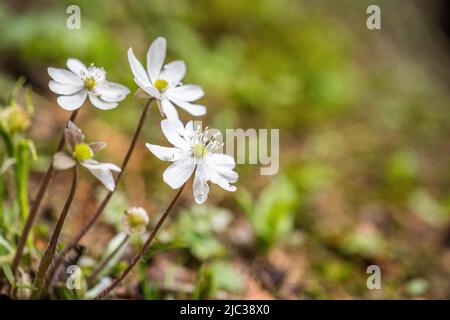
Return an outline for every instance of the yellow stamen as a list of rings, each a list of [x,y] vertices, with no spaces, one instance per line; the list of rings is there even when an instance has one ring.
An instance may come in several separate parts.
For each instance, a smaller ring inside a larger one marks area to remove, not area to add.
[[[203,157],[206,153],[207,151],[205,147],[202,143],[198,143],[196,144],[195,144],[193,149],[194,155],[195,157],[199,158]]]
[[[78,161],[81,161],[89,159],[93,157],[93,153],[91,149],[88,145],[84,143],[80,143],[80,144],[75,145],[73,154],[74,158]]]
[[[86,77],[84,80],[85,87],[89,90],[93,90],[94,89],[96,85],[96,81],[94,77]]]
[[[159,79],[155,81],[154,86],[160,91],[164,90],[167,87],[168,83],[167,81],[162,79]]]

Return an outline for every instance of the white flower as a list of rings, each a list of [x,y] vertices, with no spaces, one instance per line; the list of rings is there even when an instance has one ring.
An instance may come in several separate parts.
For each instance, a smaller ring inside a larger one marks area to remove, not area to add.
[[[125,215],[122,220],[125,227],[125,231],[129,234],[139,234],[144,233],[149,222],[149,218],[146,210],[141,207],[131,207],[125,211]]]
[[[216,140],[216,136],[209,137],[207,128],[202,132],[199,126],[194,131],[194,126],[192,121],[188,122],[185,127],[180,121],[173,122],[167,119],[161,121],[161,126],[164,134],[168,140],[175,147],[166,147],[150,144],[146,144],[147,148],[157,157],[162,160],[173,162],[166,170],[163,174],[163,179],[168,185],[174,189],[180,188],[189,178],[195,170],[195,175],[193,185],[193,192],[196,203],[202,204],[206,201],[209,191],[208,181],[218,185],[222,188],[229,191],[235,191],[237,188],[229,183],[235,183],[238,179],[238,174],[233,170],[235,166],[235,161],[231,156],[214,152],[223,146]]]
[[[130,65],[135,81],[142,90],[147,94],[157,99],[160,110],[164,113],[167,118],[173,120],[178,119],[178,113],[173,104],[174,104],[195,116],[201,116],[206,114],[206,108],[202,105],[191,103],[203,97],[204,93],[203,89],[199,85],[185,84],[181,82],[185,75],[186,71],[186,67],[184,62],[180,60],[173,61],[163,66],[166,54],[166,40],[159,36],[150,46],[147,52],[147,72],[134,55],[132,48],[128,49],[128,57]]]
[[[57,170],[65,170],[73,167],[79,164],[89,170],[108,190],[113,191],[115,188],[115,182],[111,171],[120,172],[121,170],[119,167],[111,163],[101,163],[93,159],[93,156],[105,147],[107,143],[101,142],[95,142],[88,144],[84,143],[84,136],[79,128],[69,120],[68,126],[65,130],[65,138],[67,146],[71,153],[70,155],[64,152],[59,152],[54,155],[53,162],[53,167]]]
[[[128,88],[120,84],[110,82],[106,80],[106,73],[103,68],[99,68],[92,64],[87,68],[83,63],[76,59],[67,59],[67,66],[69,70],[57,68],[48,68],[49,76],[53,79],[49,83],[50,90],[59,95],[57,102],[63,109],[71,111],[80,108],[88,96],[92,104],[99,109],[106,110],[112,109],[116,107],[120,101],[124,100],[130,91]]]

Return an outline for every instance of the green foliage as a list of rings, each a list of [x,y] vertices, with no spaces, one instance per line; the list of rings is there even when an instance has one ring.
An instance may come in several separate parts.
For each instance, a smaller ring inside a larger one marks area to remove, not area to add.
[[[417,190],[411,194],[409,200],[409,205],[412,211],[423,219],[429,223],[433,225],[438,225],[445,221],[449,219],[450,215],[450,211],[444,207],[430,195],[430,194],[423,190]]]
[[[226,255],[226,250],[223,244],[216,237],[226,229],[231,220],[231,215],[227,210],[207,205],[193,205],[190,209],[181,211],[177,217],[166,230],[162,231],[159,239],[164,243],[171,243],[175,244],[179,247],[187,248],[195,258],[203,261],[213,257],[220,257]]]
[[[367,232],[358,231],[349,234],[345,237],[342,246],[342,251],[355,255],[360,255],[369,258],[373,258],[381,255],[385,252],[386,246],[385,240],[383,238],[380,234],[373,232]]]
[[[241,191],[238,198],[242,206],[254,229],[254,231],[258,239],[260,248],[266,250],[270,248],[292,231],[294,226],[295,212],[296,207],[299,205],[298,196],[295,189],[290,181],[285,176],[281,176],[273,180],[270,185],[263,190],[253,204],[253,202],[250,196]]]
[[[28,182],[29,164],[31,156],[30,151],[30,147],[33,143],[29,140],[24,139],[19,142],[16,148],[16,153],[15,157],[16,161],[15,166],[15,179],[17,194],[17,199],[19,203],[20,211],[20,218],[23,224],[27,217],[29,213],[28,198]]]
[[[359,279],[362,259],[374,259],[389,265],[386,276],[391,278],[380,294],[385,298],[414,297],[442,297],[449,290],[434,283],[449,277],[445,268],[446,244],[428,239],[447,239],[450,208],[448,138],[450,134],[449,91],[444,84],[446,65],[438,37],[429,37],[431,27],[414,6],[385,1],[383,5],[402,23],[393,23],[388,15],[383,33],[364,29],[365,12],[357,2],[341,2],[337,11],[335,2],[313,2],[290,0],[240,1],[220,0],[178,1],[156,0],[105,1],[77,0],[82,12],[82,30],[65,29],[65,8],[74,1],[65,1],[10,6],[11,1],[0,4],[0,51],[2,70],[0,74],[1,113],[7,107],[12,107],[3,116],[14,120],[0,123],[0,264],[10,263],[20,225],[27,213],[27,189],[39,181],[28,181],[29,168],[40,170],[49,163],[55,144],[50,140],[62,120],[49,120],[48,114],[56,114],[55,96],[46,91],[49,79],[45,69],[50,66],[63,67],[67,58],[72,57],[105,67],[111,81],[123,83],[133,91],[137,88],[130,75],[126,54],[128,46],[143,60],[149,43],[158,35],[168,39],[168,60],[183,59],[187,65],[186,83],[199,83],[207,94],[200,102],[208,107],[207,123],[218,128],[280,128],[280,174],[276,177],[259,177],[257,166],[239,165],[238,191],[234,194],[240,207],[229,197],[208,199],[209,207],[193,206],[181,212],[165,225],[148,254],[152,256],[163,251],[176,252],[176,263],[187,264],[198,273],[195,297],[216,297],[219,290],[235,291],[226,285],[237,283],[225,268],[216,272],[213,262],[227,263],[229,258],[242,258],[239,248],[233,246],[234,231],[249,221],[256,240],[259,251],[249,253],[264,261],[272,250],[289,247],[301,256],[303,264],[292,263],[288,268],[289,280],[294,269],[308,275],[307,279],[295,284],[299,298],[373,298],[365,286],[365,279]],[[111,231],[122,231],[121,218],[131,199],[144,199],[145,204],[160,212],[159,201],[169,190],[161,180],[161,173],[166,165],[143,153],[134,156],[128,170],[133,171],[132,179],[124,181],[103,215]],[[95,135],[104,135],[116,149],[103,155],[119,162],[136,122],[142,101],[130,97],[124,105],[105,113],[86,107],[82,124]],[[16,100],[23,83],[13,84],[18,73],[26,75],[28,83],[37,89],[37,120],[29,138],[24,114],[32,116],[30,96]],[[153,108],[141,140],[149,143],[160,134],[158,112]],[[142,292],[145,298],[160,298],[160,291],[146,278],[147,263],[141,263]],[[36,237],[46,239],[53,226],[45,221],[34,227]],[[42,166],[34,164],[31,142],[33,138],[39,147]],[[428,264],[405,279],[413,279],[404,285],[405,273],[424,262]],[[124,269],[123,260],[107,272],[113,276]],[[77,298],[63,287],[59,295],[68,299]],[[432,57],[438,68],[421,60],[420,56]],[[295,244],[289,240],[295,234],[301,234],[302,241]],[[191,118],[182,110],[179,115],[185,120]],[[132,245],[140,245],[141,239],[133,239]],[[437,281],[426,280],[431,272]],[[215,275],[224,273],[224,283]],[[278,287],[272,291],[292,292]],[[33,252],[24,262],[33,261]],[[97,200],[104,196],[100,187]],[[239,219],[242,211],[247,219]]]
[[[237,270],[233,268],[232,264],[218,260],[211,263],[206,263],[200,269],[197,276],[196,285],[192,298],[195,299],[215,299],[219,298],[217,294],[219,290],[225,290],[232,293],[238,293],[243,289],[242,284],[242,276]]]
[[[3,272],[7,279],[10,285],[13,286],[15,285],[15,281],[13,273],[9,265],[7,264],[3,264],[2,267]]]
[[[406,284],[406,291],[409,295],[414,296],[420,296],[424,294],[429,288],[429,283],[427,280],[420,278],[416,278],[411,280]]]
[[[29,164],[31,159],[36,159],[36,152],[32,141],[23,136],[30,125],[33,108],[29,90],[25,89],[25,107],[22,107],[17,101],[17,96],[23,85],[23,78],[20,78],[13,89],[11,95],[5,100],[6,104],[0,107],[0,136],[5,147],[5,152],[0,152],[0,156],[2,171],[0,174],[0,229],[3,225],[5,232],[10,232],[16,229],[12,225],[6,225],[7,220],[5,214],[6,183],[8,183],[5,178],[7,169],[12,168],[14,177],[16,196],[11,206],[17,201],[19,212],[20,222],[23,224],[29,213],[28,198],[28,186]]]

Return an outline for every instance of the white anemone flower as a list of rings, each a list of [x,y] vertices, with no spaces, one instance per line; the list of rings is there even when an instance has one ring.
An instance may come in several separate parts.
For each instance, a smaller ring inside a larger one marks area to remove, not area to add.
[[[130,65],[136,84],[142,89],[138,91],[138,95],[142,95],[143,92],[148,95],[157,99],[160,110],[167,118],[173,120],[178,119],[178,113],[173,104],[185,110],[193,116],[201,116],[206,114],[206,110],[205,106],[192,103],[204,96],[204,90],[199,85],[185,84],[181,82],[185,75],[186,71],[185,61],[177,60],[163,66],[166,54],[166,40],[162,37],[158,37],[150,46],[147,52],[147,71],[135,56],[131,47],[128,51],[128,57]]]
[[[88,144],[84,142],[84,136],[81,131],[73,122],[69,121],[68,126],[65,130],[65,136],[66,144],[71,154],[64,152],[59,152],[54,155],[52,166],[57,170],[64,170],[72,168],[78,164],[84,167],[105,186],[104,187],[110,191],[114,191],[115,187],[115,181],[111,171],[118,172],[122,171],[117,165],[110,163],[102,163],[93,159],[94,155],[106,147],[106,143],[102,142],[95,142]]]
[[[194,125],[192,121],[188,122],[185,127],[180,121],[173,122],[167,119],[161,121],[161,126],[164,134],[168,140],[175,147],[165,147],[146,143],[147,148],[157,157],[161,160],[173,162],[163,173],[163,179],[168,185],[174,189],[180,188],[190,177],[195,170],[195,175],[193,185],[193,193],[195,200],[198,204],[204,203],[207,199],[209,191],[208,181],[218,185],[223,189],[234,192],[237,188],[229,183],[236,183],[238,179],[238,174],[233,170],[235,167],[235,160],[231,156],[224,154],[215,152],[224,145],[216,140],[216,135],[208,136],[208,127],[202,132],[200,126],[194,129]]]
[[[97,67],[92,63],[88,68],[80,61],[76,59],[67,59],[67,67],[69,70],[57,68],[48,68],[48,74],[52,79],[49,83],[50,90],[59,95],[57,102],[63,109],[70,111],[80,108],[88,97],[92,104],[99,109],[104,110],[114,109],[119,103],[126,98],[130,91],[127,87],[117,83],[110,82],[106,80],[106,73],[104,69]]]

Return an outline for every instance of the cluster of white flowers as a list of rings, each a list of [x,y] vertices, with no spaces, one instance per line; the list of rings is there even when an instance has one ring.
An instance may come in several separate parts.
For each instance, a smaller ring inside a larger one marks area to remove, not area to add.
[[[207,114],[205,106],[193,103],[205,95],[201,86],[181,83],[187,71],[184,61],[178,60],[165,64],[166,50],[167,44],[164,38],[158,37],[150,46],[147,52],[147,66],[146,70],[135,56],[131,47],[128,51],[128,59],[134,79],[139,88],[135,96],[155,99],[161,112],[167,118],[161,121],[162,132],[173,147],[167,147],[150,144],[145,145],[157,158],[173,163],[164,171],[163,180],[174,190],[184,185],[194,172],[193,191],[195,201],[200,204],[206,201],[209,191],[209,181],[228,191],[235,191],[237,187],[230,185],[238,180],[238,174],[234,171],[235,160],[230,156],[216,152],[223,146],[216,141],[216,136],[210,136],[207,129],[203,131],[190,121],[185,126],[180,120],[175,106],[183,109],[195,117]],[[120,84],[107,81],[105,70],[92,64],[88,68],[77,59],[67,59],[67,69],[48,68],[49,75],[52,79],[49,83],[50,90],[59,95],[57,103],[66,110],[72,111],[81,107],[88,97],[91,103],[100,110],[114,109],[131,92],[128,88]],[[56,169],[67,169],[79,164],[88,169],[108,190],[113,191],[115,187],[112,171],[120,172],[120,168],[110,163],[100,163],[93,159],[94,155],[106,145],[102,143],[84,144],[84,137],[80,130],[70,121],[65,131],[67,147],[71,153],[60,152],[55,155],[53,164]],[[140,211],[135,208],[127,214],[131,217],[143,218],[143,224],[147,223]]]

